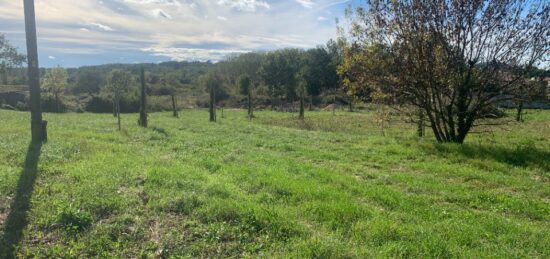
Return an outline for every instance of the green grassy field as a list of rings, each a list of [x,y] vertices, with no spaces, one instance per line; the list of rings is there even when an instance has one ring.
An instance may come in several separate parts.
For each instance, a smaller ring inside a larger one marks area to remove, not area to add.
[[[150,129],[137,128],[137,115],[123,115],[123,132],[116,131],[116,120],[110,115],[78,114],[44,115],[49,122],[49,142],[41,146],[29,146],[29,114],[20,112],[0,111],[0,226],[0,258],[12,254],[21,257],[260,257],[274,258],[456,257],[477,258],[550,257],[550,112],[529,111],[523,124],[513,123],[496,129],[492,132],[469,136],[465,145],[436,144],[431,137],[417,139],[412,125],[393,123],[384,138],[368,113],[338,113],[334,116],[329,112],[306,113],[306,122],[296,121],[296,115],[285,113],[257,112],[258,120],[247,122],[245,112],[229,110],[217,124],[209,123],[207,111],[181,111],[179,119],[171,118],[169,113],[150,114]]]

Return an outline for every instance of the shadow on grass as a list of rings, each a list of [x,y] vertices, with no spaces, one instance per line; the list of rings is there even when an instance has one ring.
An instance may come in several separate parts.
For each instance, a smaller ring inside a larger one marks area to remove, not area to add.
[[[38,171],[38,164],[42,147],[42,143],[31,143],[28,148],[24,168],[18,182],[15,196],[10,206],[10,211],[4,224],[4,233],[0,240],[0,258],[15,258],[15,247],[19,244],[23,237],[23,231],[28,223],[28,212],[30,209],[30,203],[34,186]]]
[[[516,147],[510,147],[495,145],[475,145],[465,144],[461,145],[451,144],[436,144],[433,146],[424,146],[427,152],[438,154],[453,155],[457,155],[461,157],[472,159],[484,159],[491,160],[517,167],[528,167],[535,168],[537,167],[546,171],[550,171],[550,152],[538,149],[537,147],[531,144],[524,145],[520,145]]]
[[[165,129],[163,128],[154,127],[151,129],[155,132],[165,136],[166,137],[170,136],[169,135]]]

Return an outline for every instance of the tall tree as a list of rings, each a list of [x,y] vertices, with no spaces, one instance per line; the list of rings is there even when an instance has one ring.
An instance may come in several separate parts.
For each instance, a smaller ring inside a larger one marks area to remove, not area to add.
[[[246,75],[242,75],[239,79],[239,87],[241,94],[247,96],[247,115],[250,121],[254,117],[253,113],[252,92],[252,85],[250,77]]]
[[[21,66],[25,59],[25,55],[19,54],[17,48],[16,48],[10,44],[3,34],[0,34],[0,75],[1,81],[0,79],[0,84],[6,85],[9,84],[8,78],[9,70],[12,68]]]
[[[166,75],[164,79],[164,86],[166,87],[167,91],[171,98],[172,108],[172,113],[173,117],[177,118],[179,116],[178,111],[177,105],[176,98],[177,89],[181,86],[180,81],[176,74],[171,73],[171,74]]]
[[[302,64],[303,51],[298,49],[283,49],[268,53],[262,63],[259,73],[263,81],[268,86],[269,94],[272,101],[272,108],[274,108],[276,98],[284,98],[288,101],[293,101],[296,96],[296,88],[297,84],[296,80],[296,76],[299,71]]]
[[[209,110],[210,120],[211,122],[215,122],[217,121],[216,112],[216,96],[218,91],[221,87],[222,83],[222,81],[218,74],[215,73],[217,72],[211,72],[204,76],[202,80],[204,85],[206,89],[209,93],[210,100],[209,101]]]
[[[519,69],[520,73],[527,75],[522,80],[518,80],[515,86],[515,92],[513,100],[516,105],[516,122],[523,122],[524,120],[523,114],[524,110],[524,105],[529,102],[532,101],[538,97],[544,96],[545,85],[544,81],[544,77],[545,71],[534,67],[529,67],[524,71]]]
[[[76,77],[76,81],[74,87],[71,91],[75,94],[80,94],[84,93],[91,94],[95,94],[100,93],[101,87],[104,83],[104,79],[102,75],[103,72],[97,69],[93,69],[92,67],[85,67],[83,68],[79,68]]]
[[[510,100],[514,95],[514,84],[524,77],[514,69],[529,67],[541,62],[549,54],[550,42],[550,2],[541,0],[416,1],[367,0],[366,6],[359,6],[351,16],[351,25],[344,50],[344,57],[348,69],[343,69],[355,84],[354,89],[365,92],[380,92],[390,96],[391,104],[413,106],[422,110],[437,141],[463,143],[469,132],[487,115],[486,111],[503,101]]]
[[[120,112],[121,114],[120,103],[121,99],[128,93],[130,92],[132,86],[133,78],[132,74],[130,72],[123,70],[115,69],[108,74],[107,82],[104,86],[103,91],[111,97],[113,102],[117,119],[118,129],[121,130],[121,119]]]
[[[60,113],[60,95],[63,94],[67,86],[68,74],[66,70],[59,66],[48,70],[43,78],[42,87],[44,91],[49,93],[53,95],[55,99],[55,109],[56,113]]]
[[[248,76],[253,84],[261,81],[259,73],[260,68],[266,54],[260,53],[256,53],[252,52],[238,55],[229,55],[224,61],[219,63],[218,66],[223,74],[227,82],[236,82],[238,85],[238,78],[244,75]]]
[[[302,76],[307,82],[307,94],[311,96],[318,96],[322,91],[340,87],[339,86],[337,68],[338,63],[336,57],[332,57],[337,53],[331,53],[329,49],[330,45],[320,46],[306,51],[303,57],[303,62],[300,69]]]

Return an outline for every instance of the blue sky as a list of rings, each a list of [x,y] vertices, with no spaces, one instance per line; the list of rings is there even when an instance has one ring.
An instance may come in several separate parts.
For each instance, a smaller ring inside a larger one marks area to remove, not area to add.
[[[335,36],[335,18],[342,17],[346,6],[359,0],[103,0],[35,0],[38,30],[40,65],[46,67],[58,65],[66,67],[112,63],[125,63],[194,60],[221,60],[226,54],[260,50],[269,50],[287,47],[309,48],[324,43]],[[21,52],[25,52],[23,8],[22,0],[0,0],[0,30]]]

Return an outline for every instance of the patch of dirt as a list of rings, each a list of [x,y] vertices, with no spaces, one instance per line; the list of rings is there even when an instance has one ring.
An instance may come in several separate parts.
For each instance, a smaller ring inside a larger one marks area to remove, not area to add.
[[[139,196],[144,206],[145,205],[149,202],[149,195],[144,191],[140,191],[142,192],[139,192],[138,196]]]
[[[144,185],[146,181],[146,179],[142,177],[137,177],[135,180],[136,187],[137,186],[144,186]]]

